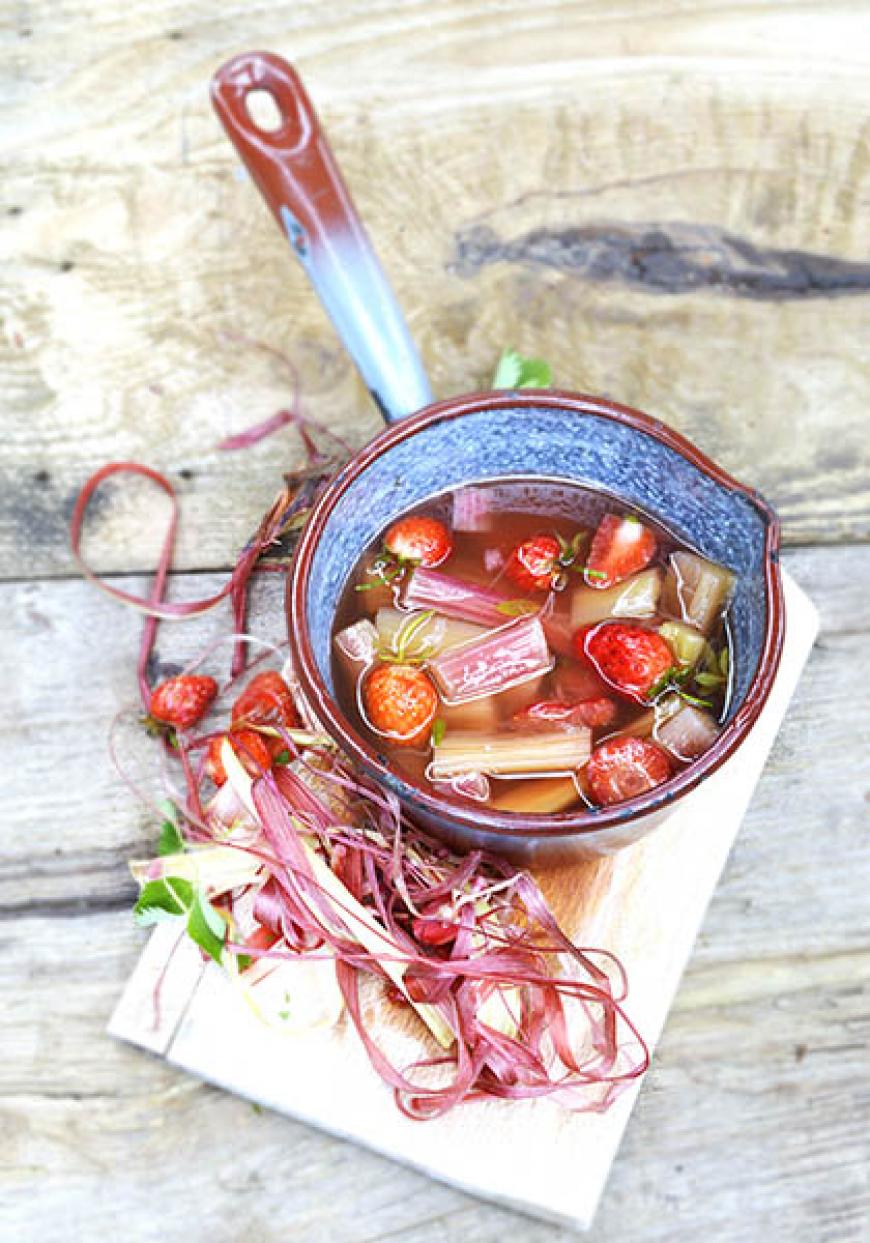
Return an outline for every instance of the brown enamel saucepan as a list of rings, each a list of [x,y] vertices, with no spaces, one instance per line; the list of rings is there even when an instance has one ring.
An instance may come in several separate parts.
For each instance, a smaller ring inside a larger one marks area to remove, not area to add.
[[[248,53],[230,60],[214,77],[211,96],[219,118],[292,247],[387,423],[386,429],[352,458],[323,493],[301,538],[288,591],[287,610],[291,654],[303,691],[331,736],[380,783],[396,793],[413,817],[456,846],[489,848],[528,861],[611,852],[645,834],[680,799],[722,765],[744,741],[767,699],[778,665],[785,625],[778,557],[779,529],[774,513],[757,492],[735,481],[687,440],[649,415],[598,397],[552,390],[482,392],[433,404],[428,382],[394,295],[375,256],[299,78],[289,64],[269,53]],[[569,482],[608,493],[655,519],[700,554],[733,570],[737,580],[729,615],[734,660],[727,721],[714,745],[690,766],[646,794],[613,807],[524,816],[444,798],[398,773],[345,716],[334,695],[330,637],[341,590],[364,552],[393,519],[432,496],[474,481],[531,478]],[[266,91],[277,109],[278,124],[268,130],[254,123],[248,97]]]

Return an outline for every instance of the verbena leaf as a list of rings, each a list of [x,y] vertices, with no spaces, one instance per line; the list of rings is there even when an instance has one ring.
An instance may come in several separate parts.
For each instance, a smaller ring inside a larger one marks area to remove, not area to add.
[[[548,363],[541,359],[525,358],[514,349],[505,349],[498,362],[492,382],[492,388],[501,389],[543,388],[549,387],[552,381],[551,369]]]
[[[686,702],[697,707],[704,708],[712,708],[711,701],[694,696],[690,694],[680,687],[675,687],[676,693]]]
[[[180,853],[186,848],[186,844],[178,826],[178,816],[177,809],[173,803],[167,800],[159,806],[167,818],[161,823],[158,844],[158,854],[162,856]]]
[[[523,599],[514,599],[501,602],[496,606],[498,612],[506,616],[513,617],[519,617],[534,614],[538,611],[539,606],[531,601]]]
[[[701,671],[695,675],[695,681],[701,686],[705,688],[717,688],[721,686],[725,680],[722,675]]]
[[[288,750],[282,750],[273,758],[273,765],[285,766],[290,763],[290,754]]]
[[[138,926],[145,927],[174,918],[185,915],[191,906],[193,899],[193,887],[190,882],[178,877],[167,877],[163,879],[147,882],[143,887],[133,910],[134,919]]]
[[[442,718],[436,718],[433,724],[431,734],[431,742],[433,746],[438,746],[443,740],[446,733],[446,721]]]
[[[498,362],[492,380],[492,388],[505,388],[512,389],[518,386],[522,372],[522,358],[514,349],[505,348]]]
[[[219,913],[199,889],[194,893],[188,916],[187,931],[191,939],[216,961],[220,963],[227,932],[227,925]]]

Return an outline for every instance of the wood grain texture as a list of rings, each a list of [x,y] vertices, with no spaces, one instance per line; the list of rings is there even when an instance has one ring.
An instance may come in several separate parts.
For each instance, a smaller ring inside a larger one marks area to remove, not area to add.
[[[0,153],[2,456],[0,460],[0,577],[33,580],[0,588],[5,685],[0,704],[5,814],[0,859],[0,1040],[0,1236],[62,1243],[123,1234],[131,1242],[292,1238],[300,1243],[493,1243],[507,1235],[538,1243],[568,1236],[488,1207],[372,1156],[203,1087],[105,1039],[102,1029],[142,944],[129,919],[126,860],[153,836],[105,757],[105,725],[120,705],[136,700],[130,663],[139,622],[73,581],[36,582],[69,573],[65,521],[82,480],[105,460],[131,457],[169,471],[185,508],[178,566],[192,571],[227,566],[298,455],[290,431],[237,458],[218,453],[216,441],[288,401],[288,379],[270,356],[227,338],[231,330],[285,350],[302,374],[306,410],[361,444],[379,425],[330,328],[211,117],[204,88],[216,65],[244,47],[270,47],[299,63],[442,396],[484,384],[504,343],[550,357],[560,382],[634,403],[665,418],[776,501],[791,543],[867,541],[870,525],[867,421],[870,164],[870,15],[865,4],[758,0],[626,1],[282,0],[270,4],[0,0],[0,39],[6,56]],[[810,592],[823,583],[823,634],[715,899],[609,1186],[593,1240],[859,1243],[870,1215],[868,968],[868,710],[856,693],[866,665],[869,549],[846,547],[793,553],[788,565]],[[101,568],[134,574],[151,568],[163,513],[152,493],[114,489],[94,512],[88,545]],[[223,622],[164,629],[158,651],[166,669],[195,651]],[[204,594],[218,579],[198,572],[175,579],[177,596]],[[262,613],[276,615],[275,582],[263,584]]]
[[[637,404],[681,428],[733,472],[760,486],[782,510],[789,541],[866,539],[870,530],[866,423],[870,161],[870,18],[861,5],[729,4],[495,3],[281,3],[265,6],[135,3],[117,11],[93,0],[6,2],[13,65],[2,150],[5,278],[3,367],[5,451],[0,482],[0,575],[17,578],[68,572],[64,525],[75,493],[90,470],[110,458],[136,458],[170,471],[184,494],[185,514],[178,565],[190,569],[224,566],[271,497],[278,473],[299,458],[290,432],[248,453],[244,464],[214,448],[221,437],[269,414],[289,399],[287,379],[271,359],[224,336],[231,329],[284,350],[301,372],[306,409],[361,444],[378,429],[376,415],[249,181],[243,181],[206,101],[206,82],[218,64],[241,46],[268,46],[298,61],[423,351],[438,395],[484,385],[505,342],[550,358],[560,383]],[[157,502],[113,491],[93,519],[92,555],[105,570],[142,571],[151,565]]]
[[[415,1243],[472,1239],[492,1243],[507,1231],[537,1243],[570,1236],[486,1206],[382,1160],[216,1093],[106,1039],[103,1028],[143,940],[130,923],[126,859],[153,841],[153,828],[115,777],[105,756],[105,725],[117,709],[135,698],[131,662],[139,621],[75,581],[6,585],[0,591],[3,646],[12,668],[29,670],[0,711],[13,832],[6,835],[0,877],[0,981],[11,1002],[0,1013],[0,1105],[5,1136],[0,1234],[56,1240],[101,1237],[123,1210],[132,1240],[182,1240],[191,1230],[231,1243],[247,1230],[266,1243],[292,1234],[305,1243],[369,1243],[388,1237]],[[729,1243],[754,1243],[767,1234],[803,1243],[859,1243],[870,1207],[866,1116],[870,1044],[870,928],[866,901],[870,872],[865,844],[870,772],[870,713],[854,696],[854,670],[868,642],[864,604],[870,548],[803,550],[786,558],[789,570],[809,589],[824,579],[823,632],[710,911],[612,1176],[592,1239],[624,1238],[630,1243],[711,1237]],[[158,650],[167,666],[196,652],[222,625],[218,614],[195,623],[164,627]],[[256,608],[263,634],[280,631],[277,583],[268,577]],[[176,598],[214,589],[217,575],[178,577]],[[154,1187],[165,1202],[185,1205],[185,1217],[153,1213]],[[807,797],[806,769],[812,762],[815,789],[828,797]],[[74,776],[45,782],[44,772]]]

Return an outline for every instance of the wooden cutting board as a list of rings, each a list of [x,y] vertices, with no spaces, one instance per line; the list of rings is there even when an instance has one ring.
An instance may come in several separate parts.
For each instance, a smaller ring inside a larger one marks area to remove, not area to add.
[[[589,1227],[640,1085],[624,1093],[606,1114],[571,1114],[548,1101],[475,1103],[427,1124],[409,1121],[396,1110],[390,1091],[373,1072],[352,1027],[343,1018],[337,1025],[293,1034],[267,1027],[254,1016],[223,972],[213,963],[203,967],[198,950],[170,925],[157,926],[109,1023],[109,1033],[160,1055],[170,1063],[261,1104],[358,1142],[472,1193],[578,1229]],[[715,775],[685,799],[662,826],[644,840],[608,859],[536,874],[566,928],[582,945],[608,948],[620,957],[628,972],[631,989],[626,1007],[651,1047],[657,1042],[708,904],[817,633],[818,617],[808,597],[786,576],[787,631],[780,671],[766,707],[744,747]],[[413,1025],[391,1006],[390,1013],[374,1012],[375,1035],[399,1064],[412,1062],[419,1050]],[[158,1008],[154,1005],[155,984],[162,975]]]

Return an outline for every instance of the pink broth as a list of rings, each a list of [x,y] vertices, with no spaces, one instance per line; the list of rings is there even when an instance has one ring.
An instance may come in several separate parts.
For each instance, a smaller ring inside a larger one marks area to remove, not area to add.
[[[391,768],[440,795],[520,814],[545,814],[621,802],[653,788],[693,762],[716,740],[727,709],[730,669],[728,602],[733,584],[731,572],[704,559],[656,523],[610,496],[557,482],[521,480],[477,484],[430,499],[385,530],[363,556],[343,589],[332,637],[336,696],[346,716]]]

